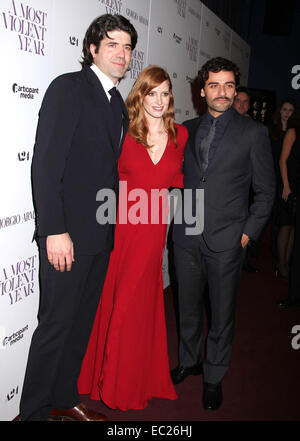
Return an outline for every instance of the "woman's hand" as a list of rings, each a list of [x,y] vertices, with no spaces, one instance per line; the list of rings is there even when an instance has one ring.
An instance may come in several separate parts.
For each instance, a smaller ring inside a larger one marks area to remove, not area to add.
[[[291,190],[289,186],[290,185],[287,185],[283,187],[282,198],[286,203],[287,200],[290,193],[291,195]]]

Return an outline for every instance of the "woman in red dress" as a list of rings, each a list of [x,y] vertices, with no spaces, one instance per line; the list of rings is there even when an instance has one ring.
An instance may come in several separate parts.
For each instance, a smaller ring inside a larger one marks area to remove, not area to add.
[[[166,235],[168,207],[167,192],[169,187],[183,187],[182,165],[184,149],[187,139],[187,131],[184,126],[176,124],[174,120],[174,102],[170,78],[166,71],[157,66],[150,66],[142,71],[126,101],[130,120],[129,128],[118,164],[120,180],[120,192],[114,249],[111,254],[109,266],[88,348],[83,362],[78,384],[79,394],[89,394],[92,400],[101,400],[110,408],[124,410],[145,408],[152,397],[171,399],[177,398],[169,371],[163,294],[162,261]]]

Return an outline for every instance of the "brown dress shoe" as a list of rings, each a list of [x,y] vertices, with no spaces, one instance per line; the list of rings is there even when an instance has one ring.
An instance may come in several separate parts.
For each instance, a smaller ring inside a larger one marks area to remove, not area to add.
[[[88,409],[82,402],[80,404],[70,409],[52,409],[49,416],[49,420],[70,421],[108,421],[108,418],[104,415],[95,411]]]

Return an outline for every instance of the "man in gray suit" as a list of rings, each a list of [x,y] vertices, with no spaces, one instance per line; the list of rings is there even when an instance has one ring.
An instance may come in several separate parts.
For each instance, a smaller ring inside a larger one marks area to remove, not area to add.
[[[228,60],[218,57],[207,62],[197,74],[202,97],[205,97],[208,109],[205,115],[185,122],[189,133],[184,160],[184,189],[193,192],[192,203],[193,209],[199,212],[196,198],[197,190],[204,189],[204,230],[196,235],[190,233],[192,229],[185,221],[185,215],[181,224],[175,223],[173,233],[175,265],[178,284],[179,315],[180,319],[179,364],[171,373],[174,384],[181,383],[189,374],[197,375],[203,371],[203,405],[205,409],[218,409],[222,402],[222,390],[221,383],[229,367],[232,349],[236,296],[239,288],[244,255],[249,241],[257,238],[271,212],[275,190],[273,165],[267,130],[263,125],[242,116],[232,107],[240,74],[237,66]],[[203,311],[203,297],[207,282],[211,311],[211,324],[207,338],[207,349],[205,359],[202,364]],[[254,189],[254,198],[252,204],[248,206],[250,184]],[[183,214],[187,204],[183,204]]]

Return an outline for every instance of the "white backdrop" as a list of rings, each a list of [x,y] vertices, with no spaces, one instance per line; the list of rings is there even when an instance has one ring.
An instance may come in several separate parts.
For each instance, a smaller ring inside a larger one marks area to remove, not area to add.
[[[178,123],[195,116],[191,98],[190,83],[203,63],[213,56],[225,56],[238,64],[242,73],[242,84],[247,85],[250,51],[249,46],[234,32],[198,0],[1,0],[0,11],[0,47],[3,60],[0,85],[1,107],[0,158],[0,183],[1,193],[0,218],[0,420],[12,420],[19,412],[19,404],[30,340],[37,323],[37,314],[39,299],[38,274],[38,254],[36,245],[32,240],[34,229],[34,213],[31,193],[30,170],[38,113],[45,90],[54,77],[63,73],[80,69],[82,41],[87,28],[94,18],[104,13],[119,13],[130,19],[138,32],[138,43],[132,57],[131,70],[120,84],[120,90],[124,99],[141,70],[149,64],[159,64],[167,69],[172,79],[175,99],[176,119]],[[168,285],[168,273],[164,271],[164,285]]]

